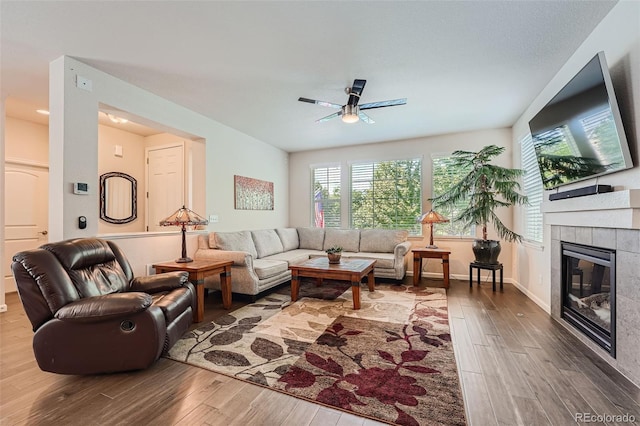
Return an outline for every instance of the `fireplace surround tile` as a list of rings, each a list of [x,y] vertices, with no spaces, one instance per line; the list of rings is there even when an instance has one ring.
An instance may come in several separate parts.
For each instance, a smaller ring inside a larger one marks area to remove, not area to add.
[[[579,228],[575,228],[575,243],[580,244],[588,245],[592,245],[592,230],[593,229],[589,228],[577,227]]]
[[[617,253],[617,265],[630,265],[636,267],[617,267],[616,274],[617,295],[626,297],[640,305],[640,277],[637,271],[640,264],[640,253],[634,253],[618,250]]]
[[[561,300],[561,286],[551,285],[551,313],[553,317],[559,318],[561,313],[561,303],[554,304],[553,301],[557,300]],[[551,282],[554,283],[561,281],[561,267],[560,262],[551,262]],[[556,258],[561,256],[561,245],[560,240],[552,240],[550,250],[552,259]]]
[[[562,241],[568,242],[575,243],[576,235],[576,228],[571,226],[561,226],[560,229],[560,237]]]
[[[550,300],[551,316],[591,349],[597,355],[636,384],[640,386],[640,351],[637,346],[640,339],[640,278],[637,271],[640,264],[640,229],[622,229],[557,225],[551,225],[551,234],[550,255],[551,279]],[[562,288],[561,265],[562,258],[561,241],[583,244],[590,230],[592,238],[591,246],[616,250],[616,358],[612,357],[595,343],[561,318],[561,292]]]
[[[610,249],[616,249],[616,229],[604,228],[592,228],[592,245],[598,247]]]
[[[640,351],[638,351],[638,341],[640,341],[640,303],[623,296],[619,296],[616,301],[617,307],[616,322],[617,320],[617,334],[616,338],[617,352],[617,364],[620,371],[636,383],[638,383],[638,366],[640,366]]]
[[[626,229],[617,229],[617,249],[635,253],[640,253],[640,238],[638,230]]]

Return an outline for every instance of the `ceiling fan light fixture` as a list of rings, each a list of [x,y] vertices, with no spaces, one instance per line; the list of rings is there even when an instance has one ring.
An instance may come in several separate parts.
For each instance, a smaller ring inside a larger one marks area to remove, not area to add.
[[[348,105],[346,105],[342,107],[342,116],[341,118],[343,122],[348,123],[354,123],[359,121],[359,113],[358,106]]]

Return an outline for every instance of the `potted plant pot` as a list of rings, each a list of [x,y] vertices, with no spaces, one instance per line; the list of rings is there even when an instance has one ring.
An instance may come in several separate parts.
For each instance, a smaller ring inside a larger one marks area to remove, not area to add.
[[[340,263],[342,248],[343,247],[338,246],[334,246],[326,250],[327,256],[330,264],[336,264]]]
[[[498,257],[500,253],[501,249],[500,241],[494,240],[489,240],[475,239],[472,245],[472,249],[474,253],[475,257],[475,262],[485,264],[498,264]]]

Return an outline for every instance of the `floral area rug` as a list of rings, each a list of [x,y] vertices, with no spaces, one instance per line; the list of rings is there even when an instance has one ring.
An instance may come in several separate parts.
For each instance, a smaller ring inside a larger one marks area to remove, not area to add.
[[[291,304],[288,286],[186,334],[170,351],[166,357],[261,385],[302,398],[388,423],[408,425],[465,425],[465,415],[448,323],[446,295],[444,289],[410,287],[384,284],[377,285],[375,292],[361,291],[361,310],[354,311],[349,284],[326,280],[321,286],[306,281],[301,284],[299,301]]]

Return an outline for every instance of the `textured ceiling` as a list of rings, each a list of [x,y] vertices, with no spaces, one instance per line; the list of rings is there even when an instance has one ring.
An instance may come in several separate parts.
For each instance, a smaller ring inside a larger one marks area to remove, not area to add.
[[[1,81],[3,94],[40,108],[48,104],[48,63],[65,54],[288,152],[481,129],[511,126],[615,3],[606,1],[481,1],[368,2],[364,1],[224,2],[127,2],[79,1],[16,2],[0,1],[1,37]],[[337,119],[317,125],[314,121],[336,110],[296,101],[300,96],[342,104],[348,99],[343,90],[357,78],[367,80],[361,103],[407,97],[407,105],[368,111],[376,124],[346,124]]]

